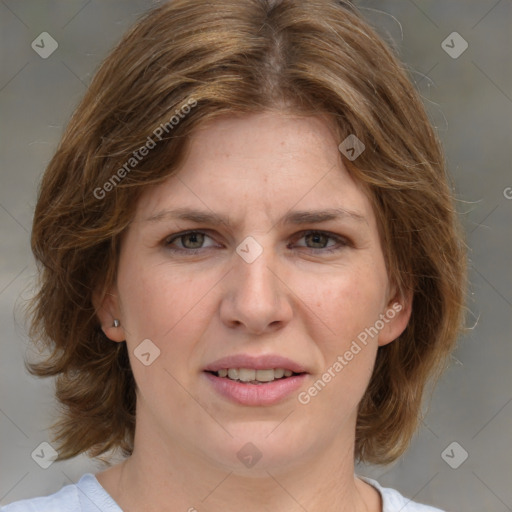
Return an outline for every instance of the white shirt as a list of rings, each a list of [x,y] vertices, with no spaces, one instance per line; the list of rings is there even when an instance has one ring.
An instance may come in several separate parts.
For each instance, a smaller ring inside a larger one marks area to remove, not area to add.
[[[67,485],[57,492],[51,495],[18,501],[7,505],[1,508],[0,512],[122,512],[122,510],[113,499],[100,484],[94,475],[86,472],[81,478],[77,484]],[[405,498],[396,490],[389,488],[383,488],[374,480],[364,477],[359,477],[377,489],[382,497],[383,507],[382,512],[443,512],[442,510],[429,506],[416,503]]]

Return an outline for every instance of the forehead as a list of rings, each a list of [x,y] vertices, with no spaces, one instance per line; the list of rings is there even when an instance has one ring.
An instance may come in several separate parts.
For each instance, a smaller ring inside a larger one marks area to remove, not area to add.
[[[340,208],[368,218],[373,217],[368,195],[360,183],[356,183],[343,164],[338,148],[338,142],[335,128],[324,117],[300,116],[275,112],[267,112],[260,114],[227,116],[215,119],[201,125],[192,135],[187,158],[176,172],[164,182],[148,190],[140,199],[136,215],[139,220],[154,216],[165,207],[182,207],[220,210],[257,215],[261,210],[277,219],[283,212],[294,207],[298,210]]]

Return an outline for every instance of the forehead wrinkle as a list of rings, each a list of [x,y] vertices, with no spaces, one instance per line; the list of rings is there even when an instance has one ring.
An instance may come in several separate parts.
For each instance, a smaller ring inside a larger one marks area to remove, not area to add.
[[[350,220],[359,223],[366,223],[368,226],[368,221],[364,215],[358,212],[339,207],[316,210],[297,210],[286,213],[276,224],[276,226],[291,224],[295,225],[319,223],[334,220]],[[233,223],[229,217],[212,211],[203,211],[184,207],[171,210],[162,210],[155,213],[144,219],[143,222],[147,222],[154,223],[169,219],[173,219],[186,220],[200,224],[223,224],[230,228],[234,228]]]

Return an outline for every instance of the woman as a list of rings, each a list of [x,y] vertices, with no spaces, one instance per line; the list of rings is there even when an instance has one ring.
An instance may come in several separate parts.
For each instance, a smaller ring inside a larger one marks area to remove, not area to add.
[[[150,12],[125,37],[104,62],[75,113],[44,176],[34,218],[32,248],[41,266],[41,287],[32,308],[32,335],[52,351],[47,361],[28,364],[35,376],[54,376],[63,413],[54,429],[59,461],[84,453],[97,458],[119,448],[126,459],[49,497],[26,500],[4,507],[7,512],[34,510],[112,511],[159,510],[239,510],[434,511],[353,472],[355,460],[386,465],[403,454],[418,424],[424,385],[438,374],[459,333],[465,285],[465,254],[440,147],[418,96],[396,58],[349,3],[332,1],[266,0],[174,0]]]

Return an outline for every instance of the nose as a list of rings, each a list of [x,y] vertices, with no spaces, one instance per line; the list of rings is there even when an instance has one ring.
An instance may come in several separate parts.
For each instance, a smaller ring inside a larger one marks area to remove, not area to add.
[[[234,256],[233,267],[224,280],[224,291],[220,307],[220,314],[222,322],[230,328],[235,328],[250,334],[262,334],[266,332],[273,332],[284,327],[291,320],[293,313],[290,290],[286,285],[282,271],[268,248],[265,248],[260,256],[250,264],[236,254]]]

